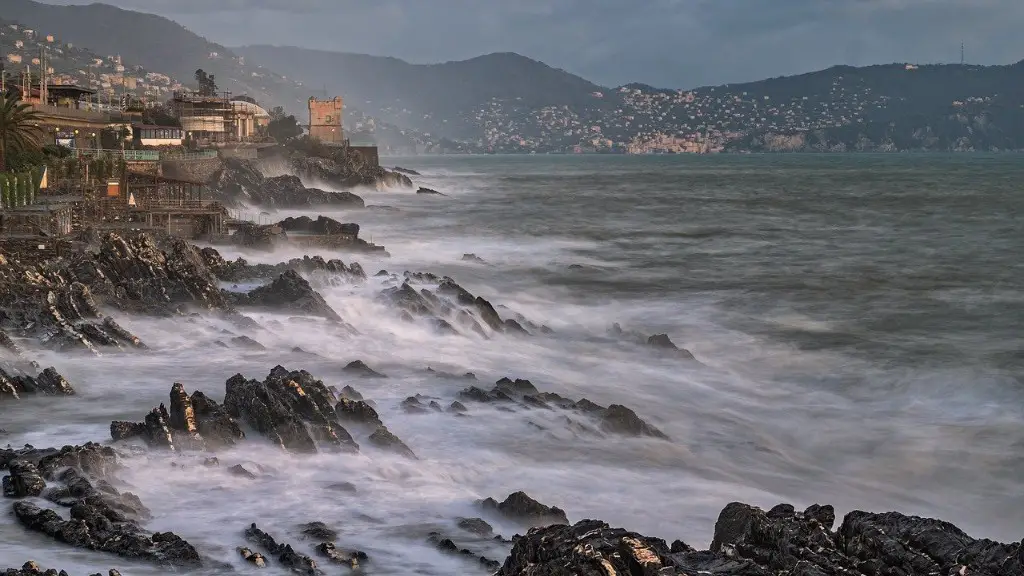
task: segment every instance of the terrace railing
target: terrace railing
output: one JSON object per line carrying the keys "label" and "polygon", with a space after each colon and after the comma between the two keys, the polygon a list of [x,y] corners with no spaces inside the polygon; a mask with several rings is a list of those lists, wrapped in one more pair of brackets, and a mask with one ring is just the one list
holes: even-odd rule
{"label": "terrace railing", "polygon": [[128,149],[124,150],[116,149],[94,149],[83,148],[74,150],[78,157],[92,157],[108,155],[114,158],[118,158],[122,157],[127,161],[159,161],[161,158],[161,152],[154,150],[134,150]]}

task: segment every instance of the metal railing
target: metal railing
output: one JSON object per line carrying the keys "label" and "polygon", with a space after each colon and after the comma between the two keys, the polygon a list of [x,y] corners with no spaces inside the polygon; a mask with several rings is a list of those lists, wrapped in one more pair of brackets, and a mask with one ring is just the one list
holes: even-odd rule
{"label": "metal railing", "polygon": [[127,161],[159,161],[161,158],[161,152],[153,150],[136,150],[128,149],[124,150],[116,149],[91,149],[84,148],[75,150],[76,155],[80,157],[91,157],[107,155],[115,158],[122,157]]}
{"label": "metal railing", "polygon": [[164,152],[160,158],[164,160],[177,160],[182,161],[207,159],[216,158],[219,153],[215,150],[200,150],[202,151],[182,152],[174,151]]}

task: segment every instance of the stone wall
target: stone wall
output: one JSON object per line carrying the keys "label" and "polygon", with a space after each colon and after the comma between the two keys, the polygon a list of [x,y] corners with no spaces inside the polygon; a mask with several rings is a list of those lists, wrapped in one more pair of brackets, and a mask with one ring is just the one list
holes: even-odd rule
{"label": "stone wall", "polygon": [[165,160],[161,162],[163,176],[168,178],[202,182],[206,182],[223,167],[222,160],[218,157],[213,158],[207,158],[187,160]]}
{"label": "stone wall", "polygon": [[350,149],[360,154],[366,162],[373,166],[380,166],[378,147],[376,146],[350,146]]}

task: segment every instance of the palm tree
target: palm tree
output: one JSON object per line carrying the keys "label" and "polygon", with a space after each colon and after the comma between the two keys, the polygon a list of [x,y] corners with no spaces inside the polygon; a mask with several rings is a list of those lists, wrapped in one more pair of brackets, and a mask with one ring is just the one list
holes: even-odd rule
{"label": "palm tree", "polygon": [[0,94],[0,173],[6,170],[8,161],[11,156],[39,146],[42,133],[38,125],[41,115],[28,104],[21,101],[20,95]]}

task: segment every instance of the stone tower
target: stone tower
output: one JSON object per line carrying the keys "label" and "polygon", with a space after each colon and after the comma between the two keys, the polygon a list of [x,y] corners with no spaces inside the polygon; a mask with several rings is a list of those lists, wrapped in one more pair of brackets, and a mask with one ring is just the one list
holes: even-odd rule
{"label": "stone tower", "polygon": [[344,134],[342,125],[343,105],[343,99],[339,96],[329,100],[321,100],[311,97],[308,102],[309,114],[309,135],[327,144],[341,145],[344,141]]}

